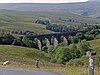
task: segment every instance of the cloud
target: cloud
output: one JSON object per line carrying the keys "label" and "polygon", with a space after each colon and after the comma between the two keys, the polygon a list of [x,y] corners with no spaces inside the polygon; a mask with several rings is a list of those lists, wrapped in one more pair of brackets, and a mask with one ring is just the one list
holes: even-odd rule
{"label": "cloud", "polygon": [[32,3],[30,2],[35,3],[61,3],[74,2],[84,2],[89,0],[0,0],[0,3],[16,3],[25,2]]}

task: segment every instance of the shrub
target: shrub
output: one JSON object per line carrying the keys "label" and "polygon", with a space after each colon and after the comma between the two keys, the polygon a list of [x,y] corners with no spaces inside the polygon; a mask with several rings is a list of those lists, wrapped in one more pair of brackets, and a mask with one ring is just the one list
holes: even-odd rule
{"label": "shrub", "polygon": [[49,61],[52,63],[56,63],[57,61],[57,60],[53,58]]}
{"label": "shrub", "polygon": [[85,64],[79,59],[73,59],[75,60],[71,60],[65,65],[70,66],[83,66]]}

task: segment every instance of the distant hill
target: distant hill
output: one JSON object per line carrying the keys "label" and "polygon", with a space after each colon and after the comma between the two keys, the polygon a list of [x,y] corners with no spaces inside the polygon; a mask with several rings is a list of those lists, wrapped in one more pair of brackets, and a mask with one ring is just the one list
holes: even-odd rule
{"label": "distant hill", "polygon": [[88,0],[91,1],[100,1],[100,0]]}
{"label": "distant hill", "polygon": [[16,4],[18,3],[8,4],[4,4],[6,3],[0,4],[0,9],[8,9],[13,10],[28,11],[45,11],[49,12],[47,11],[58,12],[71,13],[80,15],[85,16],[96,17],[100,17],[100,2],[96,2],[100,0],[89,0],[91,1],[80,3],[69,3],[55,4],[46,4],[32,3],[22,3]]}

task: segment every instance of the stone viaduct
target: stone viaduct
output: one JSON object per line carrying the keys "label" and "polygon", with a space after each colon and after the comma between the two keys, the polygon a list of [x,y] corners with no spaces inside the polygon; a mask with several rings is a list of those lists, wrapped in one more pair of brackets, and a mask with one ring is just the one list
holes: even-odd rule
{"label": "stone viaduct", "polygon": [[36,37],[38,40],[38,47],[40,51],[42,47],[42,40],[45,39],[46,41],[46,46],[49,47],[51,43],[51,39],[53,36],[54,41],[54,45],[55,47],[61,42],[61,38],[63,35],[63,41],[64,41],[66,46],[69,44],[68,39],[69,34],[71,36],[75,36],[77,34],[75,33],[81,32],[82,33],[86,33],[86,31],[72,31],[70,32],[60,33],[46,34],[41,35],[29,36],[25,36],[28,38],[33,41]]}

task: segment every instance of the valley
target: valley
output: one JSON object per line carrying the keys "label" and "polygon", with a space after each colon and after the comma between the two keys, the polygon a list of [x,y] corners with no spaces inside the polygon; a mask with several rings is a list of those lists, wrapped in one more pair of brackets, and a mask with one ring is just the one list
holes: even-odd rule
{"label": "valley", "polygon": [[[19,70],[21,73],[26,74],[26,72],[27,71],[27,74],[33,74],[37,75],[41,74],[46,75],[59,75],[63,74],[68,75],[85,75],[89,74],[87,69],[89,64],[89,60],[87,56],[86,55],[87,51],[94,52],[96,53],[94,60],[95,69],[94,74],[96,75],[100,75],[100,24],[100,1],[98,0],[90,0],[86,2],[66,3],[16,3],[0,3],[0,70],[6,70],[5,74],[9,73],[10,74],[18,74],[20,73],[16,71]],[[0,75],[4,74],[4,72],[0,71]],[[14,71],[14,72],[8,71],[10,70]],[[25,69],[29,69],[28,70],[26,70]],[[15,69],[12,68],[17,68]]]}

